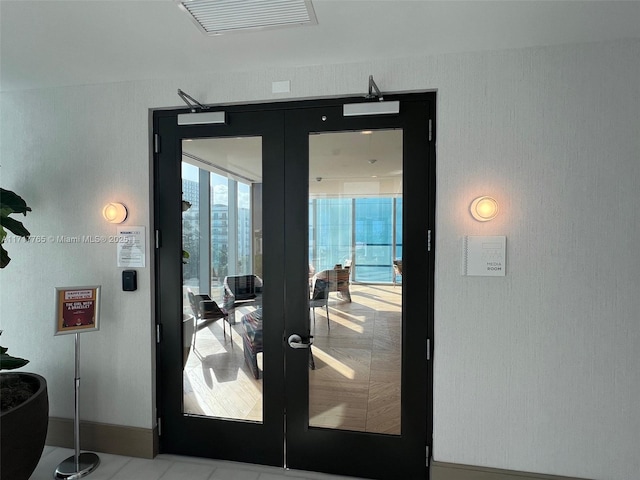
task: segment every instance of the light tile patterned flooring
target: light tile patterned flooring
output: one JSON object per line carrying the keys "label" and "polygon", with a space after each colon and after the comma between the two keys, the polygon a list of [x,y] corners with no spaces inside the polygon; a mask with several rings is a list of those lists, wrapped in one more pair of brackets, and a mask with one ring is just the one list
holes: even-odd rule
{"label": "light tile patterned flooring", "polygon": [[[261,466],[256,465],[162,454],[152,460],[105,454],[96,451],[100,459],[100,465],[92,472],[83,478],[90,480],[350,480],[356,477],[347,477],[291,470],[286,470],[282,468]],[[30,480],[53,480],[56,467],[75,452],[71,449],[46,446],[40,461]]]}
{"label": "light tile patterned flooring", "polygon": [[351,285],[352,302],[330,302],[329,314],[331,329],[327,328],[326,316],[320,315],[321,308],[317,309],[313,351],[316,369],[309,372],[310,412],[310,426],[391,434],[400,434],[401,323],[401,289],[395,289],[391,286],[361,285]]}

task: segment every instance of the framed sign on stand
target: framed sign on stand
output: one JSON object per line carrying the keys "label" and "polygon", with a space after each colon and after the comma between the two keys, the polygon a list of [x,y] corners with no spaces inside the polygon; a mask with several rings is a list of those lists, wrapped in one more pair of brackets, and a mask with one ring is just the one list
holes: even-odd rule
{"label": "framed sign on stand", "polygon": [[79,352],[80,346],[80,332],[99,331],[100,309],[100,302],[101,286],[81,286],[77,287],[55,287],[55,335],[75,334],[75,372],[74,385],[75,393],[74,426],[74,442],[75,450],[74,455],[61,462],[55,470],[54,478],[73,480],[81,478],[88,475],[98,467],[100,460],[96,453],[86,452],[80,453],[79,406],[80,370]]}

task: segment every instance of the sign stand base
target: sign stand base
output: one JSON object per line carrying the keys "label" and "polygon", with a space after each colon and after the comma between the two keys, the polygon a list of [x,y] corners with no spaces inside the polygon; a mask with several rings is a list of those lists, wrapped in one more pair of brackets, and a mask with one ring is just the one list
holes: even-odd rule
{"label": "sign stand base", "polygon": [[85,452],[78,455],[78,460],[76,463],[76,457],[74,454],[59,464],[55,472],[54,478],[72,480],[79,479],[93,472],[98,466],[100,462],[98,455],[89,452]]}
{"label": "sign stand base", "polygon": [[59,479],[76,480],[88,475],[96,469],[100,462],[98,455],[88,452],[80,453],[80,441],[79,436],[80,432],[79,425],[79,398],[80,376],[79,371],[80,367],[79,358],[79,351],[80,337],[78,332],[75,332],[75,397],[74,432],[75,454],[71,456],[59,464],[54,473],[54,478]]}

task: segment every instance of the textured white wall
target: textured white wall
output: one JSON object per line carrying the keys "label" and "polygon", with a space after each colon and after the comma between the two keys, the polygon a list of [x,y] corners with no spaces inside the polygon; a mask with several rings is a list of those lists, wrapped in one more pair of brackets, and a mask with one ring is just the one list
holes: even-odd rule
{"label": "textured white wall", "polygon": [[54,336],[54,286],[102,285],[100,332],[81,334],[81,419],[118,424],[149,427],[153,420],[151,405],[152,380],[151,297],[149,268],[139,271],[138,292],[121,292],[121,269],[116,267],[116,244],[67,243],[56,241],[56,236],[115,235],[116,227],[103,221],[102,206],[109,201],[120,201],[129,207],[129,217],[124,225],[149,225],[149,202],[148,129],[144,107],[136,109],[125,85],[107,85],[73,89],[59,89],[2,96],[1,133],[1,185],[22,195],[33,210],[23,221],[38,243],[6,244],[12,261],[1,273],[0,305],[1,325],[4,330],[2,341],[15,354],[32,360],[26,370],[41,373],[48,380],[51,416],[73,418],[74,394],[74,335]]}
{"label": "textured white wall", "polygon": [[[434,446],[436,459],[468,464],[492,466],[588,478],[629,479],[638,477],[640,434],[640,357],[637,352],[640,338],[640,256],[634,247],[640,236],[640,46],[637,41],[622,48],[614,44],[497,53],[489,55],[460,57],[458,73],[453,70],[439,83],[437,233],[435,312],[436,324]],[[465,234],[503,234],[507,236],[507,276],[495,278],[463,277],[459,275],[460,237]],[[466,212],[469,200],[480,194],[494,194],[503,209],[499,217],[485,224],[474,222]]]}
{"label": "textured white wall", "polygon": [[[178,106],[177,87],[205,103],[245,102],[364,93],[369,73],[384,91],[438,90],[437,214],[435,316],[434,454],[436,460],[599,479],[628,480],[640,472],[640,408],[640,356],[636,353],[640,340],[640,257],[637,253],[640,201],[640,41],[619,42],[472,54],[386,60],[363,64],[333,65],[116,84],[2,94],[0,120],[1,185],[23,194],[35,211],[25,220],[34,235],[105,235],[116,231],[101,220],[100,210],[105,201],[120,200],[132,208],[128,225],[145,225],[150,230],[148,108]],[[53,337],[52,288],[57,285],[99,283],[103,285],[102,330],[82,336],[82,419],[149,428],[153,425],[154,386],[152,273],[150,267],[139,269],[139,291],[120,292],[120,272],[115,263],[115,244],[83,245],[49,243],[7,245],[14,260],[1,274],[0,310],[3,339],[12,352],[33,359],[28,369],[42,373],[49,381],[52,416],[73,417],[73,337]],[[460,276],[460,236],[467,234],[502,234],[507,236],[507,277],[477,278]],[[493,194],[501,204],[501,216],[485,225],[474,222],[467,213],[468,202],[479,194]],[[291,80],[292,94],[281,96],[270,94],[272,80]]]}

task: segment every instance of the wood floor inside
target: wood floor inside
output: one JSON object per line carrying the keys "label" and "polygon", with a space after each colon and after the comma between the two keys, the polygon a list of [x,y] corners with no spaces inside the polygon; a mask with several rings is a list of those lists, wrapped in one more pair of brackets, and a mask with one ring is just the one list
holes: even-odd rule
{"label": "wood floor inside", "polygon": [[[402,309],[402,286],[384,285],[350,285],[352,302],[347,302],[331,292],[329,302],[329,326],[324,306],[315,308],[315,329],[312,315],[311,325],[314,330],[313,359],[316,367],[309,372],[309,426],[391,434],[400,434],[400,401]],[[198,330],[184,370],[184,413],[262,422],[262,377],[256,380],[244,360],[240,317],[244,312],[236,311],[238,322],[231,326],[221,321],[206,325]],[[228,328],[233,328],[233,341]],[[226,339],[223,333],[223,325],[226,330]],[[259,353],[258,364],[262,366]]]}

